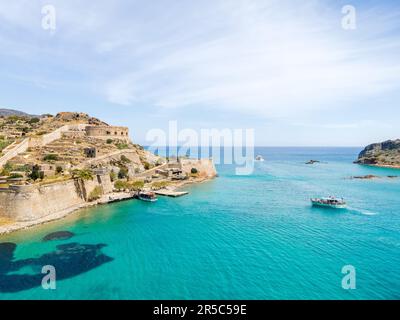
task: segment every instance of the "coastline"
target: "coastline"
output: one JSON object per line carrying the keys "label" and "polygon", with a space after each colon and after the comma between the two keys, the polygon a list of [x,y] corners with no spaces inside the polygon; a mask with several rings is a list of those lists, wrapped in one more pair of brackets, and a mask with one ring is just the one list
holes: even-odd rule
{"label": "coastline", "polygon": [[[130,192],[114,192],[102,196],[101,198],[95,201],[91,202],[87,202],[82,204],[76,205],[61,211],[56,212],[36,220],[30,221],[25,221],[13,222],[2,225],[0,225],[0,236],[12,233],[17,231],[24,230],[48,223],[54,221],[60,220],[82,209],[93,207],[100,205],[106,205],[114,202],[125,201],[134,199],[134,195]],[[164,188],[172,191],[176,191],[187,185],[202,183],[209,181],[216,177],[205,177],[192,180],[179,182]]]}
{"label": "coastline", "polygon": [[400,165],[394,165],[378,164],[371,164],[357,163],[356,161],[356,164],[363,165],[363,166],[367,166],[379,168],[398,169],[400,169]]}

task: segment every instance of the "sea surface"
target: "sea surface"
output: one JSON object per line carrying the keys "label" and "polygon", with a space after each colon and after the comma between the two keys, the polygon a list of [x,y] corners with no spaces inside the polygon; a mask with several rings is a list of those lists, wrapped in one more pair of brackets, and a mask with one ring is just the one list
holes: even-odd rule
{"label": "sea surface", "polygon": [[[0,247],[0,299],[400,299],[400,179],[386,177],[400,175],[400,170],[377,168],[352,164],[361,148],[257,148],[254,154],[261,154],[267,161],[255,163],[254,174],[247,176],[235,175],[235,165],[217,165],[219,177],[212,181],[184,188],[191,194],[180,198],[160,198],[156,204],[133,200],[82,210],[62,220],[31,229],[0,237],[0,242],[13,242]],[[310,197],[331,195],[344,197],[350,206],[345,211],[310,207]],[[56,269],[56,290],[44,290],[41,286],[43,265],[53,265]],[[342,268],[347,265],[355,266],[356,274],[356,290],[342,289]],[[75,235],[65,240],[42,241],[43,237],[55,231],[70,231]],[[352,176],[368,174],[379,175],[382,179],[368,180],[348,179]],[[311,159],[323,161],[312,166],[304,163]]]}

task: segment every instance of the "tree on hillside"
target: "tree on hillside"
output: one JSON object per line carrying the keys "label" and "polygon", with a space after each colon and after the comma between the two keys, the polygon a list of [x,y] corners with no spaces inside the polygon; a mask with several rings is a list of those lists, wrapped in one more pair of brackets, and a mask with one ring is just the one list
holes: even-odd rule
{"label": "tree on hillside", "polygon": [[93,180],[94,176],[92,171],[88,169],[84,169],[80,170],[78,169],[76,169],[72,171],[72,174],[73,178],[78,178],[84,180]]}

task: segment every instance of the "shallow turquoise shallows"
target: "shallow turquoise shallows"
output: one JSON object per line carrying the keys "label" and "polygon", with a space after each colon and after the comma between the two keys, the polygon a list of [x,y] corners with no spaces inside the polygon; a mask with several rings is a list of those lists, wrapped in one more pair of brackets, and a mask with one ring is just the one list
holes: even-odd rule
{"label": "shallow turquoise shallows", "polygon": [[[63,220],[0,238],[0,242],[14,242],[17,246],[13,252],[6,245],[0,253],[0,299],[400,299],[400,178],[384,178],[372,180],[347,179],[351,176],[372,174],[386,177],[400,174],[400,170],[374,168],[352,164],[360,150],[353,148],[258,148],[255,154],[261,154],[267,161],[256,163],[255,174],[248,176],[236,176],[232,165],[218,165],[219,178],[207,183],[189,187],[190,195],[180,198],[160,198],[157,203],[147,203],[134,200],[83,210]],[[310,207],[310,197],[331,195],[344,197],[350,206],[345,211]],[[48,264],[56,266],[57,275],[57,290],[44,290],[41,286],[41,267]],[[356,268],[356,290],[342,289],[342,268],[347,264]],[[63,230],[75,233],[71,239],[45,242],[41,240],[46,234]],[[313,165],[304,164],[310,158],[323,161]]]}

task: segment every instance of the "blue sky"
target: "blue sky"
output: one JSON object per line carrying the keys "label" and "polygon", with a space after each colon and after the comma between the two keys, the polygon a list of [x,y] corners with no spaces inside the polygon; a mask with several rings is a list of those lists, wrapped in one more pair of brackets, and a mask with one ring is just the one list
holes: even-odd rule
{"label": "blue sky", "polygon": [[[132,139],[144,145],[146,132],[153,128],[168,128],[168,120],[177,120],[179,128],[205,129],[210,128],[255,128],[257,145],[278,146],[360,146],[387,139],[400,138],[400,6],[399,1],[231,0],[74,1],[0,0],[0,107],[17,109],[33,113],[55,113],[59,111],[83,111],[112,123],[130,126]],[[41,28],[42,8],[47,3],[56,8],[56,31],[52,33]],[[357,11],[357,29],[345,31],[341,25],[343,5],[353,5]]]}

